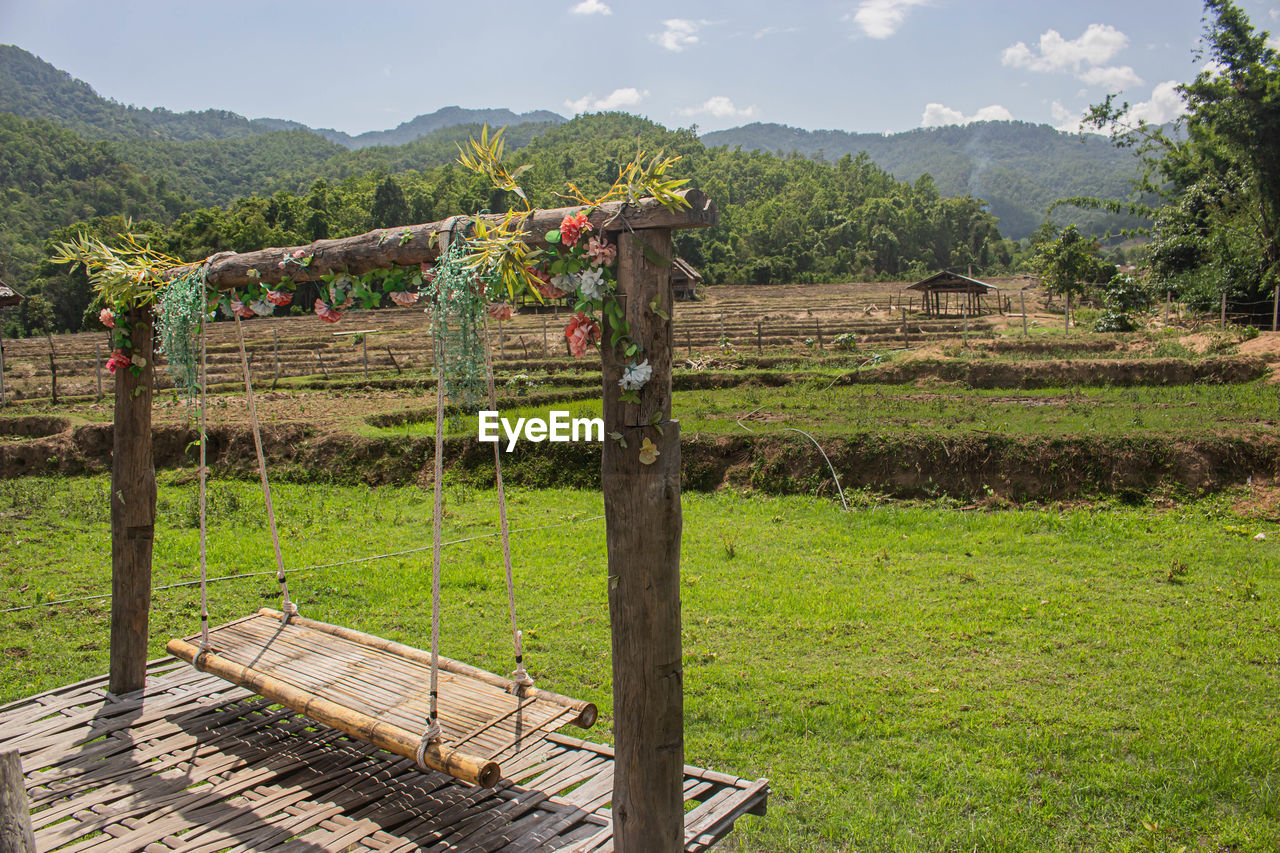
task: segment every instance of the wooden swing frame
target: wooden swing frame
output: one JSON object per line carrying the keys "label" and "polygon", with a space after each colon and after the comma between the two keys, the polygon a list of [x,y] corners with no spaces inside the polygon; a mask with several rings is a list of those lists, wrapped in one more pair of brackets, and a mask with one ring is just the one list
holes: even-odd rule
{"label": "wooden swing frame", "polygon": [[[569,215],[586,212],[593,228],[618,245],[618,294],[632,340],[640,346],[654,372],[634,403],[622,401],[619,380],[627,362],[610,346],[601,347],[605,434],[623,436],[602,445],[602,487],[605,505],[613,666],[615,772],[612,804],[617,850],[667,852],[683,849],[683,710],[679,564],[681,529],[679,424],[671,419],[672,307],[672,230],[716,225],[718,209],[702,192],[692,189],[681,194],[690,207],[672,212],[653,199],[529,212],[522,223],[532,245]],[[148,308],[129,311],[135,359],[143,369],[117,373],[112,481],[112,595],[110,691],[119,694],[141,689],[146,671],[156,493],[151,431],[153,321]],[[314,281],[330,271],[353,272],[432,262],[464,219],[457,217],[441,222],[378,230],[354,237],[210,258],[205,280],[217,290],[279,282],[286,273],[293,281]],[[265,688],[278,689],[279,702],[316,718],[327,713],[335,723],[347,719],[354,730],[335,726],[400,754],[398,733],[344,713],[347,709],[262,681]],[[281,267],[278,261],[300,249],[310,265]],[[658,452],[657,459],[642,463],[637,452],[646,438]],[[205,667],[222,666],[216,653],[202,656]],[[606,342],[612,332],[606,317],[603,333]],[[475,767],[476,780],[483,780],[486,770]],[[241,669],[240,677],[258,677]]]}

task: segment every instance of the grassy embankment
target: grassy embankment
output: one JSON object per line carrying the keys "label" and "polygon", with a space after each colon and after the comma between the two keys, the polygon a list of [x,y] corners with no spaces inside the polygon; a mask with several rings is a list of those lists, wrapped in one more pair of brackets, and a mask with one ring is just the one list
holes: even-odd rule
{"label": "grassy embankment", "polygon": [[[773,780],[770,815],[741,821],[733,846],[743,850],[949,849],[1275,850],[1280,844],[1280,580],[1275,542],[1250,537],[1276,526],[1235,515],[1227,495],[1168,510],[1114,506],[963,513],[943,505],[868,504],[848,516],[825,500],[686,494],[682,568],[688,761]],[[604,716],[590,737],[609,741],[610,665],[600,496],[589,491],[538,491],[513,496],[514,527],[562,526],[515,535],[518,599],[534,672],[544,685],[599,703]],[[0,482],[0,608],[108,589],[107,478]],[[290,566],[299,567],[424,546],[430,536],[430,495],[417,489],[279,485],[275,495]],[[295,573],[291,587],[307,614],[423,646],[430,625],[429,558],[424,554]],[[0,614],[0,702],[106,671],[106,600]],[[490,538],[446,548],[444,647],[449,654],[498,671],[509,668],[499,550]],[[259,496],[251,482],[216,482],[211,490],[213,575],[268,569],[272,560]],[[162,484],[155,561],[157,586],[191,579],[197,547],[191,484]],[[151,633],[156,656],[167,637],[197,630],[197,591],[185,588],[157,592]],[[450,487],[446,538],[476,536],[494,529],[492,493]],[[231,619],[277,599],[271,575],[213,585],[214,620]]]}

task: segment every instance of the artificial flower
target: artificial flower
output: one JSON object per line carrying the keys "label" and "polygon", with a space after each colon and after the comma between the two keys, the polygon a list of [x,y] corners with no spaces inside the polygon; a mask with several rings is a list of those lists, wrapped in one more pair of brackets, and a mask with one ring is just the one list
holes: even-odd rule
{"label": "artificial flower", "polygon": [[657,459],[660,454],[660,452],[649,437],[644,437],[639,453],[639,461],[645,465],[652,465]]}
{"label": "artificial flower", "polygon": [[616,258],[616,247],[608,243],[602,238],[591,237],[587,242],[586,253],[594,266],[609,266],[613,264]]}
{"label": "artificial flower", "polygon": [[579,275],[572,273],[562,273],[551,278],[551,285],[564,294],[575,292],[578,288]]}
{"label": "artificial flower", "polygon": [[399,291],[389,292],[389,296],[394,303],[403,307],[411,306],[417,302],[420,296],[419,292]]}
{"label": "artificial flower", "polygon": [[568,340],[571,352],[576,357],[580,357],[585,354],[589,345],[600,342],[601,332],[598,323],[584,312],[580,311],[567,324],[564,331],[565,336]]}
{"label": "artificial flower", "polygon": [[116,349],[111,355],[106,365],[108,370],[113,373],[119,368],[129,367],[132,363],[131,358],[120,349]]}
{"label": "artificial flower", "polygon": [[571,247],[575,246],[583,231],[590,230],[591,226],[588,222],[587,213],[580,213],[576,215],[565,215],[560,227],[561,243],[566,246]]}
{"label": "artificial flower", "polygon": [[316,315],[326,322],[335,323],[341,320],[342,316],[342,312],[326,304],[323,300],[317,299],[314,305],[314,311]]}
{"label": "artificial flower", "polygon": [[424,281],[429,283],[433,281],[436,274],[436,270],[435,266],[424,261],[420,265],[420,270],[423,277]]}
{"label": "artificial flower", "polygon": [[249,307],[254,314],[262,316],[271,316],[274,312],[274,305],[266,299],[250,301]]}
{"label": "artificial flower", "polygon": [[255,312],[241,301],[233,298],[230,303],[231,309],[233,313],[243,319],[248,319],[255,316]]}
{"label": "artificial flower", "polygon": [[285,291],[275,290],[269,290],[266,295],[265,299],[273,305],[281,307],[290,305],[293,297],[291,293]]}
{"label": "artificial flower", "polygon": [[597,267],[589,269],[579,276],[579,292],[585,299],[598,300],[602,298],[604,291],[604,279],[602,270]]}
{"label": "artificial flower", "polygon": [[495,302],[489,304],[486,309],[489,317],[494,320],[499,321],[506,321],[511,319],[515,314],[514,308],[509,304],[502,302]]}
{"label": "artificial flower", "polygon": [[548,299],[559,299],[566,295],[568,291],[560,290],[552,284],[549,275],[545,272],[528,266],[526,270],[529,275],[534,287],[543,298]]}
{"label": "artificial flower", "polygon": [[643,361],[638,363],[634,360],[624,368],[619,384],[624,391],[638,391],[649,381],[652,375],[652,369],[647,358]]}
{"label": "artificial flower", "polygon": [[105,308],[99,312],[99,321],[108,329],[113,329],[115,325],[113,312],[109,309]]}

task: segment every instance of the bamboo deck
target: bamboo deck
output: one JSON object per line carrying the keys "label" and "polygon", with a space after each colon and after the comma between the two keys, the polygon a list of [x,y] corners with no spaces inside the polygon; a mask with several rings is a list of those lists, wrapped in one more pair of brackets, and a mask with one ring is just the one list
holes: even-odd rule
{"label": "bamboo deck", "polygon": [[[611,796],[613,761],[611,749],[553,733],[527,739],[503,760],[504,781],[492,788],[473,787],[442,773],[419,771],[410,759],[395,757],[181,662],[164,659],[150,663],[145,690],[117,697],[107,693],[105,676],[0,706],[0,749],[20,749],[39,850],[94,853],[255,851],[393,853],[424,849],[483,851],[570,850],[581,853],[612,850]],[[704,851],[726,835],[742,814],[763,814],[768,792],[766,780],[749,781],[711,771],[685,767],[686,850]]]}

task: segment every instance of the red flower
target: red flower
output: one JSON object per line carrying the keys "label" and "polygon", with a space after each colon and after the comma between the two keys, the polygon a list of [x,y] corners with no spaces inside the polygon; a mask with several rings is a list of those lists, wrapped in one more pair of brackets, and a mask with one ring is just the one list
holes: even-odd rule
{"label": "red flower", "polygon": [[568,291],[561,290],[551,284],[550,277],[547,272],[530,267],[525,268],[533,281],[534,288],[546,299],[558,299],[564,297]]}
{"label": "red flower", "polygon": [[272,304],[279,307],[288,306],[292,301],[292,294],[284,291],[274,290],[269,290],[266,295],[266,300]]}
{"label": "red flower", "polygon": [[113,373],[119,368],[123,368],[131,366],[132,362],[129,356],[123,352],[123,350],[117,349],[111,355],[107,363],[108,370]]}
{"label": "red flower", "polygon": [[573,247],[577,242],[583,231],[589,231],[591,227],[587,220],[587,213],[580,213],[575,216],[567,214],[562,221],[560,228],[561,241],[564,246]]}
{"label": "red flower", "polygon": [[314,307],[314,311],[324,322],[335,323],[341,320],[342,316],[342,312],[331,307],[322,300],[316,300]]}
{"label": "red flower", "polygon": [[108,329],[112,329],[115,327],[114,316],[110,309],[104,308],[99,312],[99,321]]}
{"label": "red flower", "polygon": [[499,321],[503,321],[510,320],[515,314],[514,308],[510,305],[502,302],[495,302],[488,305],[486,310],[490,318]]}
{"label": "red flower", "polygon": [[248,319],[255,316],[255,312],[243,303],[243,302],[233,298],[230,302],[231,310],[237,315],[243,319]]}
{"label": "red flower", "polygon": [[598,323],[584,312],[579,311],[569,322],[565,328],[564,333],[569,342],[572,354],[576,357],[580,357],[585,354],[589,345],[599,343],[601,336],[601,331]]}

